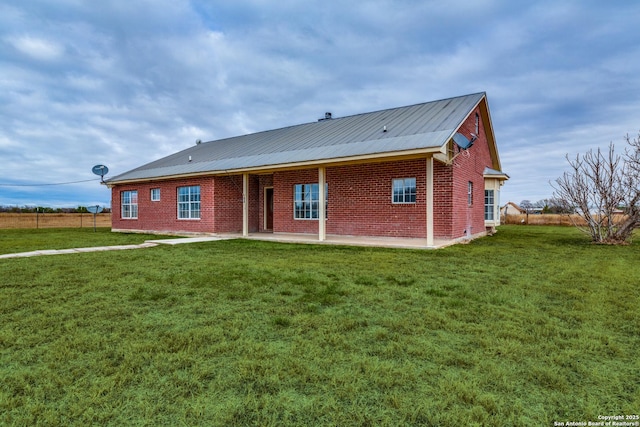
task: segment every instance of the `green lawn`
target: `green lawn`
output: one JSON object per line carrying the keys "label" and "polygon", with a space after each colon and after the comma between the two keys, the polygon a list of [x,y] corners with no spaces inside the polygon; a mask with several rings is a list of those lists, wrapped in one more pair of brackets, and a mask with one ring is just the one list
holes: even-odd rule
{"label": "green lawn", "polygon": [[112,233],[109,228],[97,228],[95,232],[92,228],[60,228],[56,229],[0,229],[0,255],[11,253],[28,252],[37,250],[54,249],[64,249],[99,246],[139,244],[151,239],[158,239],[171,238],[171,236],[162,236],[146,234],[124,233]]}
{"label": "green lawn", "polygon": [[[598,421],[598,415],[637,414],[640,410],[640,244],[621,247],[593,245],[573,228],[503,226],[497,235],[441,250],[409,250],[285,244],[241,240],[167,246],[127,251],[89,253],[0,260],[0,425],[102,425],[243,426],[247,425],[424,426],[553,426],[555,422]],[[5,253],[5,231],[0,229],[0,253]],[[105,240],[124,236],[101,235]]]}

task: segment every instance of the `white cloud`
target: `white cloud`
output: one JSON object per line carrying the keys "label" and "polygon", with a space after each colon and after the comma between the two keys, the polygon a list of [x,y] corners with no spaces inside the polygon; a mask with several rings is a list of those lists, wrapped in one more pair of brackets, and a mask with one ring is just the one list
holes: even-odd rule
{"label": "white cloud", "polygon": [[60,58],[64,52],[64,48],[59,44],[43,38],[33,37],[35,36],[25,35],[27,36],[11,37],[8,40],[16,49],[33,58],[46,61],[54,60]]}

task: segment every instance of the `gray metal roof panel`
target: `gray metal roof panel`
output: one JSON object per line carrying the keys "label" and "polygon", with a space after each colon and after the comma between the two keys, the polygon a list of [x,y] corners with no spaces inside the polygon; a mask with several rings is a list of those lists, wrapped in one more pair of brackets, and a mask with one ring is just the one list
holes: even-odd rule
{"label": "gray metal roof panel", "polygon": [[[202,143],[106,180],[112,183],[142,179],[148,179],[188,174],[254,168],[318,160],[327,160],[354,156],[438,147],[446,143],[468,115],[486,94],[478,93],[460,97],[321,121]],[[193,161],[188,161],[190,155]]]}

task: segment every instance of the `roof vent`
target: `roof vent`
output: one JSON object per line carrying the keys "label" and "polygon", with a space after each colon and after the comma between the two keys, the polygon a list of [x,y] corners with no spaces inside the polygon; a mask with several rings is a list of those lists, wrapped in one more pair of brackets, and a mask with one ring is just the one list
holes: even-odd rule
{"label": "roof vent", "polygon": [[318,119],[318,121],[332,120],[332,113],[330,112],[326,112],[324,118]]}
{"label": "roof vent", "polygon": [[195,145],[199,145],[203,142],[202,141],[201,139],[196,139],[195,143],[197,144]]}

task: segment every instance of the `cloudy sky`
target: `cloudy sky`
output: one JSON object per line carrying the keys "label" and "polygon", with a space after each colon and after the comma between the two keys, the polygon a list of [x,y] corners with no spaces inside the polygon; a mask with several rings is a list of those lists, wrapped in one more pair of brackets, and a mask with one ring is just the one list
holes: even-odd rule
{"label": "cloudy sky", "polygon": [[109,166],[110,177],[195,144],[195,139],[210,140],[314,121],[330,111],[337,117],[486,91],[504,172],[512,176],[502,191],[502,201],[543,200],[554,193],[549,182],[560,176],[567,166],[565,157],[614,142],[622,149],[624,134],[637,135],[640,128],[640,1],[543,0],[528,2],[505,0],[372,0],[368,1],[234,0],[3,0],[0,6],[0,205],[70,207],[95,204],[110,206],[110,192],[90,170],[96,163]]}

